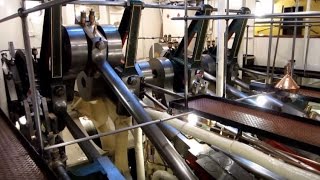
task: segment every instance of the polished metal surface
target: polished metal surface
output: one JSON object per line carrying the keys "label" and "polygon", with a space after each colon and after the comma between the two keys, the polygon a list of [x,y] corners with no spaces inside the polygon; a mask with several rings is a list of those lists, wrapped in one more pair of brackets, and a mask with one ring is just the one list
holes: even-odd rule
{"label": "polished metal surface", "polygon": [[86,35],[83,29],[80,25],[74,25],[72,26],[68,26],[64,27],[64,42],[63,40],[64,48],[64,54],[65,52],[64,59],[64,64],[67,65],[67,69],[72,73],[76,74],[78,73],[85,68],[85,66],[88,61],[88,43],[86,37]]}
{"label": "polished metal surface", "polygon": [[[250,69],[245,68],[241,68],[238,70],[242,70],[242,71],[250,73],[259,75],[264,76],[266,76],[266,73],[258,71],[257,71]],[[280,79],[281,79],[280,75],[278,74],[273,74],[273,78]]]}
{"label": "polished metal surface", "polygon": [[118,28],[112,25],[98,25],[97,28],[107,40],[107,47],[108,54],[107,58],[110,65],[114,67],[117,66],[121,65],[121,61],[125,59],[124,58],[122,51],[122,41],[120,35],[118,31]]}
{"label": "polished metal surface", "polygon": [[[151,117],[147,113],[137,99],[127,87],[121,79],[116,73],[107,61],[102,60],[94,61],[103,75],[107,83],[117,96],[121,102],[128,111],[138,123],[144,123],[152,121]],[[175,173],[176,176],[181,179],[197,179],[191,170],[186,163],[173,147],[171,144],[158,127],[155,124],[151,125],[142,127],[143,131],[153,144],[156,148],[159,153],[164,159]]]}
{"label": "polished metal surface", "polygon": [[[233,87],[227,84],[226,85],[226,90],[230,93],[239,98],[244,98],[245,101],[252,104],[257,105],[257,102],[256,101],[249,98],[248,99],[248,95]],[[206,72],[204,72],[204,79],[205,79],[212,82],[216,82],[216,77],[215,77],[210,74]]]}
{"label": "polished metal surface", "polygon": [[246,90],[250,90],[250,88],[249,84],[246,83],[241,80],[242,79],[237,78],[233,78],[232,81],[236,84],[242,88],[244,88]]}
{"label": "polished metal surface", "polygon": [[144,78],[144,82],[149,83],[151,83],[152,85],[153,81],[154,75],[152,70],[150,66],[150,61],[148,60],[141,60],[137,62],[137,64],[139,67],[141,71],[142,75]]}
{"label": "polished metal surface", "polygon": [[106,93],[105,91],[106,87],[106,86],[103,79],[99,76],[88,76],[86,72],[82,71],[77,75],[76,82],[77,86],[80,97],[86,101],[90,101],[95,100],[98,98],[104,97]]}
{"label": "polished metal surface", "polygon": [[[152,84],[160,87],[173,92],[173,88],[174,72],[173,66],[170,60],[166,58],[162,57],[160,58],[156,58],[152,59],[149,61],[150,65],[150,67],[152,70],[154,75],[153,78],[153,82]],[[155,95],[156,93],[156,97],[159,98],[163,99],[165,104],[168,104],[171,99],[172,101],[172,96],[168,96],[167,94],[154,92]]]}
{"label": "polished metal surface", "polygon": [[286,74],[275,86],[275,88],[288,91],[295,93],[297,92],[300,87],[297,84],[291,76],[290,74]]}
{"label": "polished metal surface", "polygon": [[285,75],[275,86],[275,88],[283,90],[292,92],[293,93],[297,93],[297,92],[299,89],[300,88],[292,77],[292,70],[294,69],[291,69],[293,66],[292,62],[289,62],[285,67],[284,73],[285,71]]}
{"label": "polished metal surface", "polygon": [[217,65],[215,58],[213,58],[208,54],[202,54],[201,61],[201,66],[204,70],[205,71],[209,73],[209,74],[213,74],[216,75]]}

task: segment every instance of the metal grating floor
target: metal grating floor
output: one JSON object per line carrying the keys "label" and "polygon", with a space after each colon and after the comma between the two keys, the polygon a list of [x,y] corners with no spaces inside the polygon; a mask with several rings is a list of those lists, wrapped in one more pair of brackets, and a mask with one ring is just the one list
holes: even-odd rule
{"label": "metal grating floor", "polygon": [[[208,116],[214,120],[220,121],[227,124],[231,125],[235,125],[251,131],[257,132],[277,140],[281,140],[283,142],[287,142],[296,146],[303,147],[314,152],[318,154],[320,147],[320,123],[316,123],[304,122],[305,121],[311,121],[308,119],[300,118],[296,117],[282,116],[261,110],[240,105],[231,103],[224,100],[216,99],[204,96],[205,97],[200,97],[202,96],[192,99],[190,99],[188,103],[189,107],[204,115],[204,117]],[[178,104],[182,105],[183,104],[177,103]]]}
{"label": "metal grating floor", "polygon": [[21,179],[25,180],[32,179],[42,180],[43,179],[47,179],[43,173],[30,156],[27,151],[20,142],[5,121],[1,116],[3,114],[0,114],[0,180],[17,180]]}

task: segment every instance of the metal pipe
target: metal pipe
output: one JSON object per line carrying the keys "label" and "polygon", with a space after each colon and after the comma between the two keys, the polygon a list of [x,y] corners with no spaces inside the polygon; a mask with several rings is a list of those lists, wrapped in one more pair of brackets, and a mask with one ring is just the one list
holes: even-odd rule
{"label": "metal pipe", "polygon": [[168,108],[158,101],[158,100],[147,93],[144,93],[144,95],[148,98],[154,103],[160,107],[164,110],[167,110]]}
{"label": "metal pipe", "polygon": [[41,10],[49,8],[55,6],[64,4],[69,3],[76,0],[53,0],[55,1],[51,1],[44,3],[41,4],[32,8],[26,9],[27,10],[19,9],[19,12],[6,17],[0,20],[0,23],[5,22],[12,19],[16,18],[20,16],[27,15],[27,14],[35,12]]}
{"label": "metal pipe", "polygon": [[[169,118],[171,119],[161,119],[153,121],[151,121],[135,125],[132,126],[119,129],[109,132],[102,133],[90,136],[80,137],[77,135],[77,139],[70,141],[53,145],[51,146],[45,147],[44,150],[48,150],[61,147],[67,146],[73,144],[87,142],[90,140],[96,139],[102,137],[116,134],[138,128],[143,127],[150,125],[155,124],[173,119],[174,118]],[[69,124],[71,124],[71,129],[76,129],[75,126],[79,127],[75,124],[73,124],[69,123],[70,122],[74,122],[69,115],[64,115],[66,120],[68,121]],[[186,112],[188,113],[183,113],[172,117],[177,118],[188,115],[189,114],[193,112]],[[78,129],[76,134],[80,134],[80,130],[83,135],[82,130]]]}
{"label": "metal pipe", "polygon": [[249,36],[249,25],[247,25],[246,28],[246,48],[245,52],[246,50],[245,63],[247,63],[248,54],[248,50]]}
{"label": "metal pipe", "polygon": [[307,35],[307,39],[305,51],[304,58],[305,62],[304,60],[304,76],[306,76],[306,72],[308,61],[309,47],[310,41],[310,37],[311,25],[309,25],[308,28]]}
{"label": "metal pipe", "polygon": [[[133,117],[138,123],[146,123],[152,121],[151,117],[147,113],[137,99],[138,99],[127,87],[126,85],[110,65],[107,60],[102,60],[97,59],[95,62],[102,75],[105,79],[109,86],[117,96],[119,100],[126,109]],[[177,152],[159,128],[154,124],[147,126],[143,126],[142,128],[147,137],[148,137],[159,153],[165,160],[173,171],[175,172],[178,178],[183,179],[196,179],[196,177],[192,171],[181,156]]]}
{"label": "metal pipe", "polygon": [[183,98],[185,97],[176,93],[160,87],[144,82],[145,83],[142,83],[145,87],[150,88],[153,90],[163,93],[179,98]]}
{"label": "metal pipe", "polygon": [[144,157],[143,140],[143,133],[141,129],[142,128],[138,128],[134,130],[135,151],[136,163],[137,175],[137,179],[141,180],[145,180],[145,172]]}
{"label": "metal pipe", "polygon": [[[313,168],[308,165],[305,164],[299,160],[294,158],[287,154],[277,149],[262,141],[256,139],[246,133],[242,133],[242,136],[239,138],[243,138],[242,139],[249,142],[265,151],[266,151],[267,154],[273,154],[273,156],[283,160],[288,163],[303,169],[309,171],[311,171],[319,175],[319,172],[315,171]],[[228,133],[234,136],[238,135],[237,134],[234,130],[220,123],[216,123],[217,126],[222,129],[227,130],[226,133]]]}
{"label": "metal pipe", "polygon": [[[225,42],[224,44],[225,38],[224,39],[225,33],[224,35],[225,31],[224,25],[225,25],[222,21],[218,21],[217,24],[218,29],[217,36],[217,72],[216,92],[217,96],[222,97],[225,93],[225,85],[224,87],[225,81],[225,77],[226,79],[225,72],[225,62],[224,64],[225,59],[225,55],[224,51],[225,49]],[[219,15],[223,15],[224,13],[225,5],[225,1],[223,0],[219,0],[217,1],[218,5],[218,13]]]}
{"label": "metal pipe", "polygon": [[[77,0],[79,1],[74,1],[68,4],[72,4],[91,5],[101,5],[112,6],[116,6],[127,7],[128,6],[127,2],[121,2],[103,1],[87,1]],[[169,5],[153,3],[145,3],[144,6],[144,8],[148,8],[165,9],[179,9],[183,10],[186,8],[183,6]],[[187,6],[187,9],[190,10],[200,10],[203,8],[200,6]],[[233,13],[237,13],[241,11],[237,9],[230,9],[229,11]],[[217,8],[213,8],[213,12],[217,11]]]}
{"label": "metal pipe", "polygon": [[[266,76],[266,73],[262,72],[249,69],[245,68],[242,68],[238,69],[249,73],[260,75],[262,76]],[[281,78],[278,74],[274,74],[273,77],[274,78],[281,79]]]}
{"label": "metal pipe", "polygon": [[[28,24],[27,17],[28,16],[24,15],[22,17],[21,15],[22,26],[23,36],[25,49],[26,57],[26,61],[28,73],[28,77],[30,86],[32,103],[33,107],[34,117],[36,127],[37,137],[39,142],[40,148],[40,152],[39,152],[42,156],[44,146],[41,127],[40,113],[38,97],[38,92],[36,88],[36,83],[33,64],[32,51],[30,42]],[[23,8],[25,5],[23,0],[23,2]]]}
{"label": "metal pipe", "polygon": [[184,25],[184,84],[185,82],[184,90],[185,108],[188,108],[188,90],[189,86],[188,69],[188,53],[187,55],[188,49],[188,19],[187,21],[188,13],[187,5],[188,1],[186,0],[184,2],[185,19],[184,20],[185,27]]}
{"label": "metal pipe", "polygon": [[[270,69],[271,55],[272,48],[272,44],[273,28],[273,18],[271,18],[270,30],[269,37],[268,51],[267,66],[267,73],[266,71],[267,75],[265,81],[266,84],[270,84],[271,83],[270,80],[270,71],[269,73]],[[272,0],[272,15],[274,12],[274,0]]]}
{"label": "metal pipe", "polygon": [[65,168],[63,164],[61,164],[63,163],[59,164],[54,168],[55,172],[60,180],[71,180],[71,179],[67,173]]}
{"label": "metal pipe", "polygon": [[[225,38],[224,41],[224,77],[227,77],[227,72],[228,70],[227,71],[228,66],[227,68],[228,60],[228,38],[229,19],[226,19],[226,24],[224,38]],[[224,83],[223,87],[224,87],[223,91],[223,95],[226,99],[227,98],[226,87],[227,82],[227,78],[224,78]],[[226,15],[229,15],[229,0],[227,0],[226,3]],[[235,57],[230,57],[230,59],[233,58]]]}
{"label": "metal pipe", "polygon": [[235,78],[231,80],[237,85],[247,90],[250,90],[250,86],[246,83],[242,81],[242,80],[238,78]]}
{"label": "metal pipe", "polygon": [[[292,48],[291,61],[290,65],[291,63],[291,77],[293,77],[294,71],[294,67],[295,61],[294,63],[295,59],[294,61],[295,55],[296,40],[297,36],[297,26],[294,26],[293,39]],[[298,12],[299,4],[299,0],[296,0],[295,12]],[[297,19],[294,20],[297,21]]]}
{"label": "metal pipe", "polygon": [[[270,156],[246,144],[240,142],[236,140],[232,140],[221,136],[221,135],[213,133],[209,131],[199,128],[188,123],[177,119],[174,119],[166,123],[176,128],[182,132],[189,135],[201,140],[218,148],[230,154],[242,157],[259,165],[287,179],[320,179],[320,176],[311,172],[303,170],[299,168],[286,163],[276,158]],[[155,118],[162,118],[170,116],[170,115],[160,112],[155,111],[147,108],[147,112]]]}
{"label": "metal pipe", "polygon": [[[212,20],[231,19],[256,19],[273,18],[277,18],[275,17],[282,18],[319,18],[320,16],[320,12],[318,11],[311,11],[309,12],[305,12],[285,13],[279,13],[260,15],[251,14],[233,15],[220,15],[200,16],[193,16],[187,17],[188,20],[208,20],[212,19]],[[183,17],[173,17],[172,20],[184,20],[185,18]]]}
{"label": "metal pipe", "polygon": [[[304,76],[306,76],[307,63],[309,47],[310,33],[311,29],[311,25],[308,23],[307,23],[304,32],[305,30],[304,39],[304,61],[305,59],[304,68]],[[306,9],[306,11],[309,11],[311,7],[311,0],[307,0]],[[308,18],[307,20],[309,20]]]}
{"label": "metal pipe", "polygon": [[[275,67],[275,65],[277,54],[279,42],[281,29],[280,26],[281,28],[281,22],[279,25],[278,31],[276,44],[274,56],[272,68],[271,78],[270,76],[271,80],[270,81],[271,83],[273,82],[273,78]],[[284,6],[282,6],[282,9],[281,11],[283,14],[284,10]]]}
{"label": "metal pipe", "polygon": [[[231,86],[227,84],[226,85],[226,90],[230,92],[232,94],[240,98],[245,98],[249,96],[247,95],[246,94]],[[216,78],[210,74],[206,72],[204,72],[204,78],[207,80],[214,82],[216,82]],[[251,99],[246,99],[246,101],[253,104],[257,104],[256,101],[255,101]]]}

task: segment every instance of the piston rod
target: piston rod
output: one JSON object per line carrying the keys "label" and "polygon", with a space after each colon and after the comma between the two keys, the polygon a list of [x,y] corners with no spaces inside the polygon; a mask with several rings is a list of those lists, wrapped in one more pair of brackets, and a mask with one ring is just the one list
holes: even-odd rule
{"label": "piston rod", "polygon": [[155,104],[162,108],[163,110],[167,110],[168,108],[165,106],[155,98],[147,93],[144,93],[145,96],[149,99]]}
{"label": "piston rod", "polygon": [[[109,86],[117,96],[119,100],[126,109],[133,117],[140,124],[152,121],[152,118],[148,114],[143,107],[139,102],[137,97],[130,91],[122,80],[107,61],[108,60],[98,59],[95,62],[102,75]],[[170,142],[165,136],[159,128],[154,124],[149,125],[141,127],[143,131],[150,140],[160,154],[168,164],[172,170],[176,173],[176,176],[180,179],[196,179],[196,177],[186,163],[174,148]]]}
{"label": "piston rod", "polygon": [[[242,71],[250,73],[259,75],[264,76],[266,76],[266,73],[264,72],[257,71],[250,69],[244,68],[240,68],[241,71],[242,69]],[[273,74],[273,78],[280,79],[282,78],[277,74]]]}
{"label": "piston rod", "polygon": [[144,82],[143,85],[146,87],[159,92],[164,93],[178,98],[182,98],[185,97],[176,93],[160,87],[147,83]]}

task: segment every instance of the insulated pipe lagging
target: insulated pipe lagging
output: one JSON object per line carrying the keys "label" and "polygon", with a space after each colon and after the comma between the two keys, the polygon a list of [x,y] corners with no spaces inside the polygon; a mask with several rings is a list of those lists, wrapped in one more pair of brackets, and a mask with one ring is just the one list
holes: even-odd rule
{"label": "insulated pipe lagging", "polygon": [[[269,170],[287,179],[298,180],[305,179],[320,180],[320,176],[308,171],[299,168],[283,162],[264,153],[250,146],[240,142],[222,137],[218,135],[200,128],[191,125],[185,122],[178,119],[174,119],[165,122],[174,127],[184,133],[190,135],[207,143],[215,146],[230,154],[234,154],[249,160],[264,167]],[[152,118],[157,119],[166,118],[171,116],[166,113],[161,112],[150,109],[145,110],[150,114]]]}
{"label": "insulated pipe lagging", "polygon": [[135,141],[135,151],[137,175],[137,179],[141,180],[145,180],[145,168],[144,163],[143,146],[143,137],[141,128],[136,128],[138,129],[134,130],[135,136],[134,135]]}
{"label": "insulated pipe lagging", "polygon": [[177,177],[170,173],[166,171],[162,170],[157,170],[157,171],[153,173],[152,178],[152,180],[178,180]]}
{"label": "insulated pipe lagging", "polygon": [[[138,123],[143,123],[152,121],[152,119],[144,109],[137,99],[127,87],[118,75],[106,60],[97,60],[95,62],[100,71],[101,71],[104,78],[110,87],[116,95],[123,105]],[[186,179],[190,180],[197,179],[197,178],[193,173],[184,160],[180,155],[174,148],[162,132],[155,124],[154,124],[152,125],[142,127],[143,131],[153,144],[156,148],[159,153],[168,164],[177,177],[184,180]]]}

